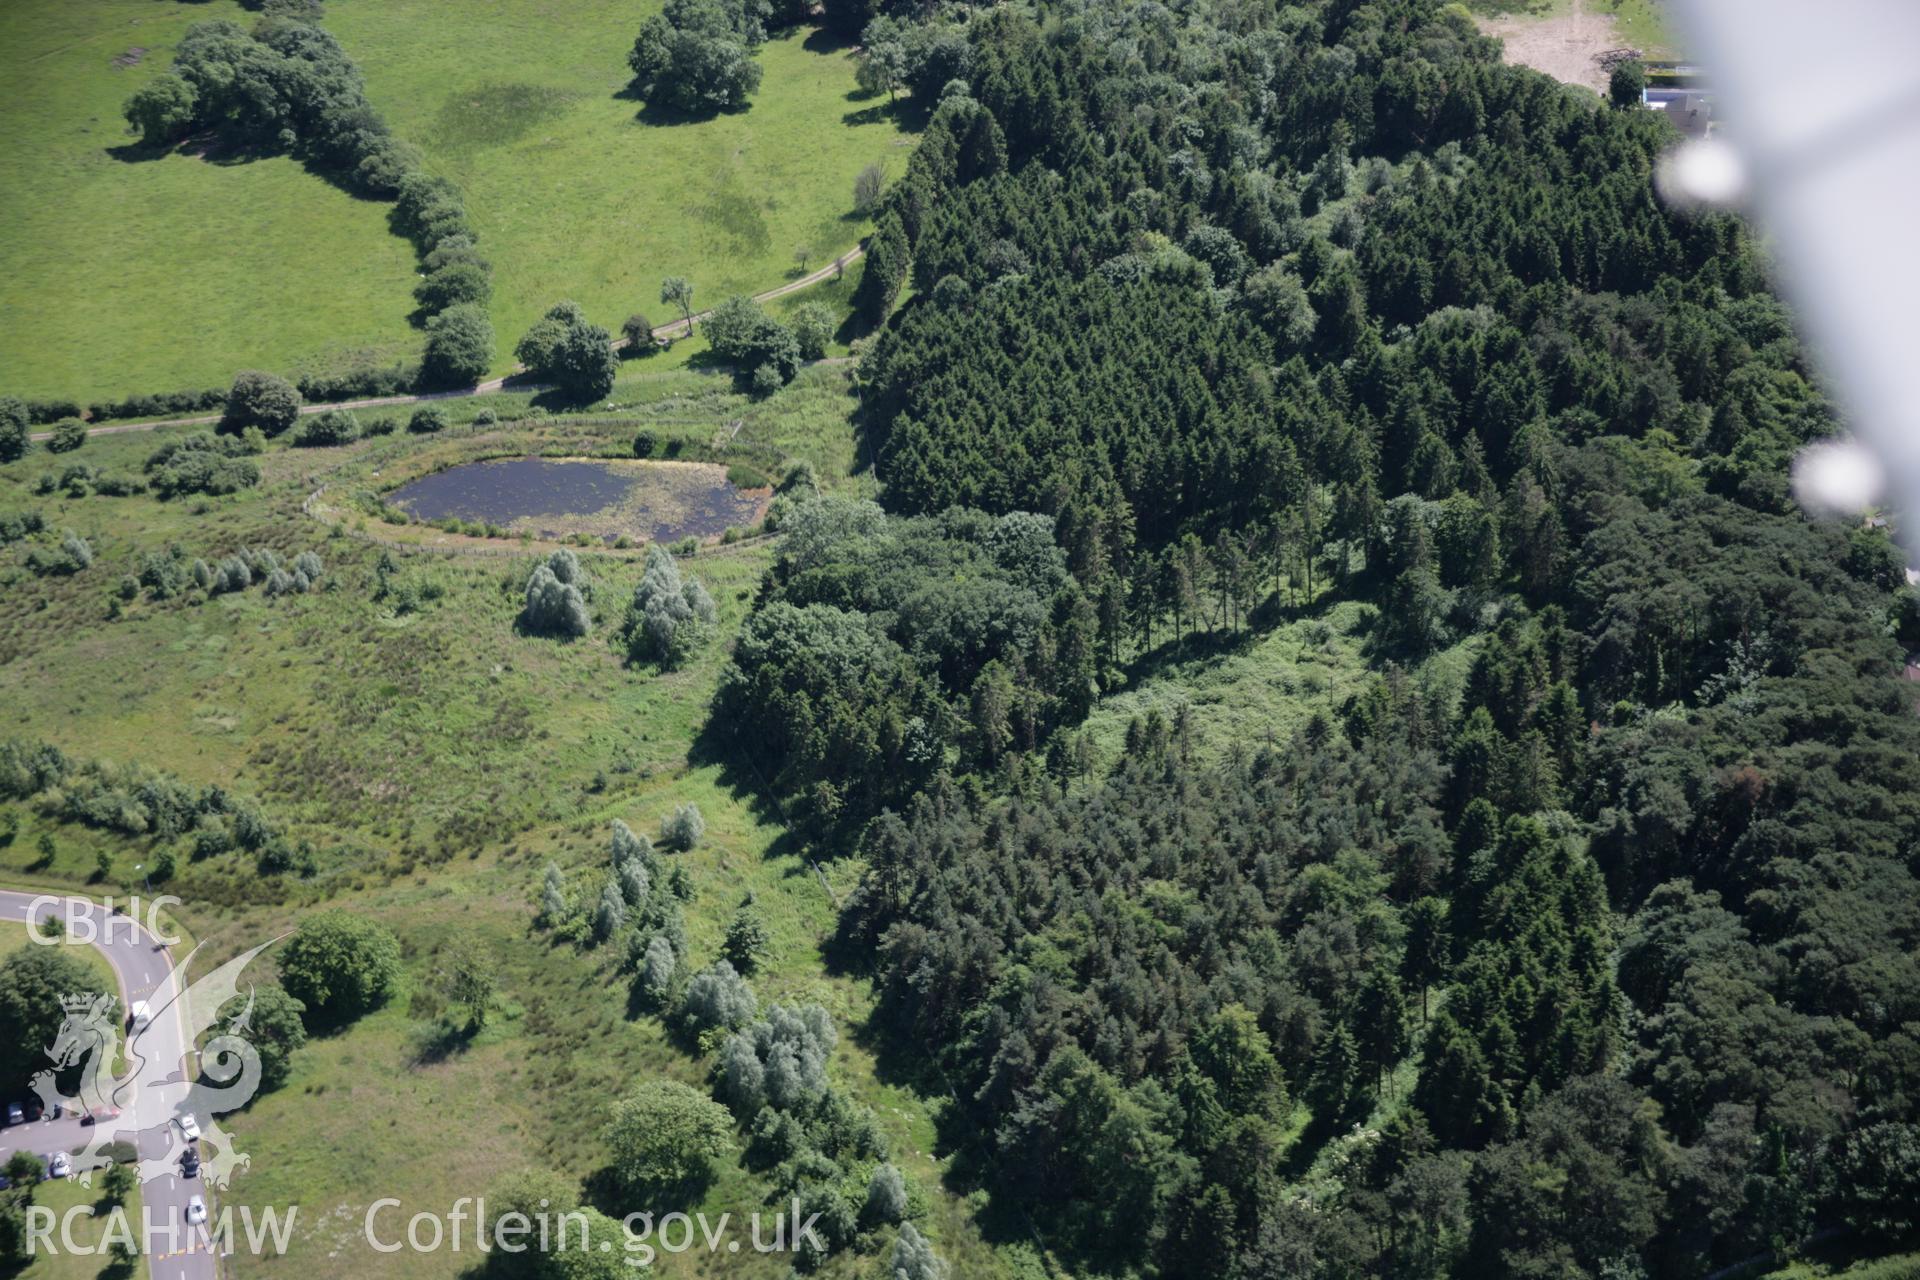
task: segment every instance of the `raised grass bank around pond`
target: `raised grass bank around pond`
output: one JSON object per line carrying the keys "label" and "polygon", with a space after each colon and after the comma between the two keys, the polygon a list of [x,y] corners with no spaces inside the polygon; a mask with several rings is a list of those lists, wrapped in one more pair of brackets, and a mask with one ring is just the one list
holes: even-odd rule
{"label": "raised grass bank around pond", "polygon": [[543,458],[530,456],[462,463],[418,478],[386,494],[386,500],[418,521],[453,519],[481,522],[544,538],[568,538],[582,533],[611,543],[623,535],[637,542],[711,538],[756,523],[764,515],[771,490],[736,488],[722,465],[697,462]]}

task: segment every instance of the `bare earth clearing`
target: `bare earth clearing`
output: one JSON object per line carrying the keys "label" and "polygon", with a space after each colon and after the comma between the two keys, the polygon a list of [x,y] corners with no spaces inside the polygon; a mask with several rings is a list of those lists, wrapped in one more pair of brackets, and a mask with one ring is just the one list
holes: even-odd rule
{"label": "bare earth clearing", "polygon": [[1595,55],[1622,46],[1613,15],[1589,10],[1585,0],[1572,0],[1567,12],[1543,17],[1520,15],[1478,18],[1477,23],[1483,32],[1504,40],[1504,61],[1511,65],[1526,65],[1566,83],[1582,85],[1604,95],[1609,77],[1594,60]]}

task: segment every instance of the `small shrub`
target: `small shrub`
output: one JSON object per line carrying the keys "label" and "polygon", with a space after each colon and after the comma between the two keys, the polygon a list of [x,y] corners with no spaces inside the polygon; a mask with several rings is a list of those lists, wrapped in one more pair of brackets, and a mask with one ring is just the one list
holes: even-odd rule
{"label": "small shrub", "polygon": [[305,419],[293,434],[293,444],[305,447],[327,447],[347,444],[358,438],[360,431],[358,421],[350,411],[339,409],[329,409]]}
{"label": "small shrub", "polygon": [[88,438],[86,424],[77,418],[69,418],[56,423],[52,429],[51,436],[47,443],[48,451],[56,453],[65,453],[77,450],[86,444]]}
{"label": "small shrub", "polygon": [[244,371],[237,375],[228,396],[220,428],[226,433],[238,433],[248,427],[258,427],[268,436],[277,435],[293,426],[299,415],[300,399],[298,391],[285,379],[261,371]]}
{"label": "small shrub", "polygon": [[448,416],[444,408],[436,404],[423,404],[414,410],[409,420],[408,427],[409,431],[418,434],[429,434],[441,432],[448,426]]}
{"label": "small shrub", "polygon": [[718,1028],[735,1029],[747,1025],[758,1013],[757,999],[746,982],[727,961],[721,960],[709,968],[701,971],[690,980],[682,1003],[682,1013],[697,1030]]}
{"label": "small shrub", "polygon": [[691,802],[684,802],[677,806],[672,815],[663,821],[661,828],[661,843],[670,849],[682,852],[690,851],[700,844],[706,829],[703,817],[697,805]]}
{"label": "small shrub", "polygon": [[697,579],[683,576],[671,553],[656,544],[648,549],[645,572],[631,599],[623,628],[629,656],[633,661],[653,661],[668,669],[682,663],[703,640],[718,616],[710,594]]}
{"label": "small shrub", "polygon": [[585,635],[590,627],[590,618],[582,590],[578,562],[572,552],[563,548],[554,552],[547,561],[535,567],[527,582],[521,623],[529,633],[569,636]]}
{"label": "small shrub", "polygon": [[791,326],[803,360],[816,361],[824,357],[827,345],[831,341],[835,328],[834,316],[831,310],[820,302],[808,302],[797,308],[792,315]]}
{"label": "small shrub", "polygon": [[885,170],[878,164],[868,164],[856,177],[853,190],[854,209],[863,215],[871,212],[878,206],[885,184]]}
{"label": "small shrub", "polygon": [[727,959],[742,973],[751,974],[756,971],[769,950],[770,936],[764,920],[752,905],[743,907],[736,913],[727,930],[722,949]]}
{"label": "small shrub", "polygon": [[622,323],[621,332],[626,341],[625,353],[630,356],[639,357],[650,355],[657,349],[652,333],[653,327],[647,317],[640,313],[633,313]]}

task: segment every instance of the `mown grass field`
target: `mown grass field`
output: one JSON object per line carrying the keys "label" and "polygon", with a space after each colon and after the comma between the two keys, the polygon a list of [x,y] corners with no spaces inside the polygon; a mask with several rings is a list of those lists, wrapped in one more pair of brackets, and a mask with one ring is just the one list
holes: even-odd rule
{"label": "mown grass field", "polygon": [[388,230],[386,205],[354,198],[284,157],[229,164],[177,153],[158,159],[133,159],[120,106],[134,90],[169,67],[173,48],[189,25],[212,19],[252,20],[235,0],[177,3],[166,0],[11,0],[0,8],[0,78],[8,87],[0,112],[0,328],[0,394],[92,398],[222,384],[240,367],[285,368],[306,357],[411,350],[418,342],[407,321],[415,272],[413,250]]}
{"label": "mown grass field", "polygon": [[[682,563],[707,583],[720,608],[718,635],[683,669],[667,674],[625,667],[609,636],[641,571],[634,554],[581,551],[598,618],[592,635],[571,643],[519,635],[512,624],[534,548],[487,538],[460,543],[505,554],[396,551],[402,573],[445,593],[404,617],[371,597],[380,547],[300,514],[302,497],[327,476],[367,477],[414,450],[456,450],[485,440],[458,426],[439,438],[387,437],[333,450],[269,450],[261,488],[219,500],[35,496],[33,478],[70,460],[40,453],[0,469],[0,512],[33,506],[94,540],[95,564],[71,578],[14,577],[0,593],[0,673],[10,732],[52,740],[75,755],[139,761],[252,796],[318,850],[313,880],[263,881],[237,856],[181,863],[182,913],[215,962],[292,925],[307,907],[333,901],[389,925],[407,948],[405,988],[381,1011],[304,1049],[289,1084],[223,1121],[253,1161],[229,1201],[301,1206],[288,1257],[235,1260],[239,1276],[430,1277],[470,1272],[475,1254],[375,1254],[360,1237],[365,1206],[385,1194],[440,1213],[508,1171],[541,1166],[584,1180],[604,1164],[596,1139],[612,1100],[643,1078],[667,1075],[704,1088],[711,1063],[628,996],[630,980],[609,951],[579,950],[532,928],[536,896],[549,860],[583,893],[599,882],[614,817],[650,834],[678,802],[698,803],[709,827],[704,844],[679,858],[695,886],[687,921],[691,965],[711,962],[734,910],[751,893],[772,931],[772,952],[754,985],[761,1001],[815,999],[833,1012],[840,1031],[834,1076],[877,1112],[896,1161],[928,1200],[925,1228],[962,1276],[1006,1275],[999,1253],[981,1239],[968,1200],[943,1192],[935,1141],[936,1104],[883,1079],[857,1035],[871,1002],[863,982],[832,972],[822,953],[851,869],[837,866],[830,884],[804,862],[750,779],[727,771],[724,725],[709,722],[713,692],[772,547],[762,541],[712,549]],[[613,394],[625,417],[603,429],[609,451],[630,444],[635,414],[682,422],[690,440],[740,420],[739,438],[814,461],[830,484],[854,490],[847,369],[822,367],[764,403],[733,394],[725,377],[691,371],[636,371]],[[318,551],[327,564],[321,591],[275,602],[259,592],[135,604],[108,620],[113,587],[143,553],[172,541],[198,556],[257,543]],[[500,999],[489,1027],[462,1050],[442,1056],[427,1049],[436,1014],[435,953],[457,932],[471,933],[499,965]],[[54,835],[57,855],[36,877],[84,885],[102,848],[114,855],[114,873],[94,892],[122,892],[151,846],[46,818],[14,803],[20,834],[0,854],[0,877],[36,864],[39,833]],[[791,1258],[742,1254],[662,1257],[656,1275],[781,1278]],[[740,1216],[768,1208],[765,1177],[725,1160],[699,1207]],[[95,438],[75,457],[112,471],[134,471],[165,434]],[[557,420],[529,425],[523,442],[593,433],[602,427]],[[822,1274],[864,1277],[878,1264],[872,1254],[836,1258]],[[16,546],[0,551],[0,575],[20,560]]]}
{"label": "mown grass field", "polygon": [[[39,1183],[34,1192],[34,1203],[53,1210],[57,1217],[53,1240],[55,1252],[38,1252],[24,1269],[11,1273],[11,1280],[94,1280],[98,1277],[119,1275],[104,1253],[68,1253],[63,1248],[58,1224],[71,1209],[91,1207],[95,1216],[76,1220],[72,1234],[77,1246],[104,1251],[109,1208],[97,1189],[89,1189],[68,1181]],[[141,1229],[141,1200],[137,1188],[127,1195],[123,1208],[126,1221],[136,1239]]]}
{"label": "mown grass field", "polygon": [[[665,323],[658,286],[667,273],[691,278],[699,307],[773,287],[800,274],[795,250],[809,248],[811,269],[853,246],[868,227],[850,212],[852,178],[871,161],[902,172],[907,139],[872,101],[857,98],[848,52],[804,31],[784,34],[763,48],[764,84],[749,110],[706,120],[661,123],[625,96],[627,48],[649,9],[591,0],[494,0],[453,10],[426,0],[331,6],[326,24],[366,72],[371,102],[444,173],[460,182],[495,269],[496,373],[509,369],[514,341],[551,303],[570,296],[611,329],[636,309]],[[156,159],[134,155],[119,111],[126,97],[169,65],[173,48],[190,24],[216,18],[254,20],[236,1],[99,0],[84,5],[20,0],[0,8],[0,72],[12,87],[0,112],[0,225],[1,393],[87,400],[224,383],[241,367],[290,370],[392,360],[417,350],[420,335],[408,323],[417,268],[410,245],[389,231],[387,203],[358,199],[287,158],[207,159],[181,151]]]}
{"label": "mown grass field", "polygon": [[809,248],[808,269],[818,268],[855,244],[868,228],[851,210],[853,179],[867,163],[885,163],[895,176],[904,171],[906,137],[883,111],[884,99],[857,96],[850,52],[807,28],[778,33],[759,51],[764,83],[746,110],[699,120],[662,120],[624,93],[631,75],[624,61],[641,21],[655,7],[594,0],[486,0],[451,11],[434,0],[332,5],[327,23],[366,72],[369,96],[398,132],[426,149],[430,167],[460,182],[495,277],[494,317],[503,369],[512,344],[553,302],[570,297],[610,329],[636,310],[661,325],[674,317],[658,300],[662,277],[681,274],[694,283],[696,309],[773,287],[801,274],[795,250]]}

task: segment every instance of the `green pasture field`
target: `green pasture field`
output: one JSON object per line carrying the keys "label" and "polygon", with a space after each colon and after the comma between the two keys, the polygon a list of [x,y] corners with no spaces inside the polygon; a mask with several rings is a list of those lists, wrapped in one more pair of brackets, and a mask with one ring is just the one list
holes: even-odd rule
{"label": "green pasture field", "polygon": [[[825,877],[803,861],[755,782],[728,766],[727,726],[710,715],[715,687],[773,549],[765,540],[711,548],[682,563],[707,584],[720,609],[718,632],[681,671],[628,669],[611,636],[642,568],[637,554],[580,549],[596,627],[574,643],[517,634],[520,587],[539,548],[470,538],[480,553],[393,551],[402,577],[444,593],[404,616],[372,598],[382,525],[354,517],[335,528],[301,514],[302,499],[319,484],[368,484],[416,452],[492,448],[496,443],[459,425],[439,437],[390,436],[323,451],[270,447],[260,488],[221,499],[34,495],[34,477],[69,461],[40,452],[0,468],[0,512],[32,506],[94,541],[95,564],[71,578],[36,578],[18,569],[20,547],[0,549],[0,667],[12,733],[52,740],[73,755],[137,761],[250,796],[316,850],[316,876],[263,881],[239,854],[179,864],[180,911],[215,962],[292,926],[307,907],[336,903],[389,925],[406,948],[405,988],[382,1010],[302,1050],[289,1083],[224,1121],[253,1162],[226,1198],[237,1204],[302,1206],[289,1257],[234,1259],[238,1276],[451,1277],[473,1269],[473,1253],[376,1255],[360,1238],[370,1185],[437,1213],[513,1169],[544,1166],[583,1181],[604,1164],[596,1139],[612,1101],[639,1080],[666,1074],[704,1088],[712,1062],[629,997],[630,978],[608,950],[579,950],[532,928],[535,902],[550,860],[578,894],[596,890],[614,817],[651,834],[679,802],[698,803],[709,828],[701,847],[679,856],[696,890],[686,919],[692,965],[716,959],[727,922],[750,894],[769,925],[773,950],[753,983],[761,1000],[819,1000],[841,1030],[834,1076],[876,1111],[896,1161],[927,1201],[924,1228],[961,1275],[1007,1275],[1001,1253],[983,1239],[966,1197],[944,1191],[932,1101],[884,1078],[859,1035],[872,1001],[863,981],[834,972],[822,954],[854,868],[841,862]],[[635,420],[677,423],[694,442],[737,420],[737,439],[815,462],[828,484],[855,491],[846,368],[828,365],[762,403],[736,394],[725,377],[692,370],[633,373],[615,389],[612,421],[555,419],[493,429],[522,448],[629,449]],[[254,544],[319,552],[327,566],[319,591],[271,602],[260,592],[132,603],[108,619],[119,577],[172,541],[203,557]],[[153,845],[43,818],[16,801],[19,836],[0,852],[0,877],[35,864],[40,831],[55,835],[57,855],[38,878],[84,885],[100,848],[113,854],[113,874],[93,891],[124,891]],[[472,933],[499,965],[500,1001],[486,1030],[452,1052],[436,1044],[435,952],[457,931]],[[783,1277],[791,1258],[743,1254],[661,1257],[660,1276]],[[765,1176],[725,1160],[700,1205],[713,1214],[769,1210]],[[109,471],[132,471],[170,431],[95,438],[76,457]],[[874,1253],[832,1259],[822,1275],[867,1276],[878,1263]]]}
{"label": "green pasture field", "polygon": [[285,368],[304,358],[364,352],[392,358],[418,346],[407,320],[416,268],[412,249],[388,230],[387,205],[356,198],[283,157],[235,163],[177,152],[158,159],[134,158],[120,108],[131,92],[169,67],[173,49],[189,25],[212,19],[252,20],[235,0],[177,3],[172,0],[11,0],[0,8],[0,77],[8,86],[0,116],[0,333],[0,393],[95,400],[133,393],[222,385],[241,367]]}
{"label": "green pasture field", "polygon": [[882,98],[858,94],[850,51],[809,28],[777,32],[758,53],[764,81],[746,110],[698,120],[661,119],[625,93],[631,74],[624,61],[641,21],[655,7],[591,0],[484,0],[452,10],[435,0],[342,1],[329,7],[327,24],[366,73],[369,97],[398,133],[424,147],[430,167],[461,184],[484,251],[494,263],[493,319],[501,342],[496,370],[505,371],[513,343],[552,303],[570,297],[610,329],[638,310],[659,326],[674,317],[658,300],[662,277],[681,274],[694,283],[696,310],[804,275],[794,254],[805,246],[812,271],[854,246],[870,227],[851,208],[854,177],[870,162],[903,174],[909,137],[898,129]]}
{"label": "green pasture field", "polygon": [[[551,303],[570,296],[611,329],[635,310],[665,324],[659,280],[675,273],[693,280],[698,308],[798,278],[801,247],[810,271],[854,246],[869,225],[851,212],[852,178],[869,162],[903,172],[907,142],[881,102],[857,94],[849,52],[809,29],[780,34],[760,52],[765,82],[748,110],[699,121],[659,121],[626,96],[625,54],[646,10],[586,0],[495,0],[454,10],[422,0],[375,5],[346,0],[329,8],[326,24],[366,72],[371,102],[427,153],[430,167],[459,181],[495,269],[496,373],[509,370],[514,341]],[[89,400],[226,383],[239,368],[329,368],[402,359],[419,348],[408,319],[418,270],[411,247],[388,228],[389,204],[357,198],[287,158],[203,157],[186,148],[155,160],[132,152],[119,108],[136,88],[165,69],[185,28],[205,19],[253,20],[234,0],[187,4],[155,0],[19,0],[0,9],[0,69],[13,89],[1,110],[0,239],[0,393]]]}

